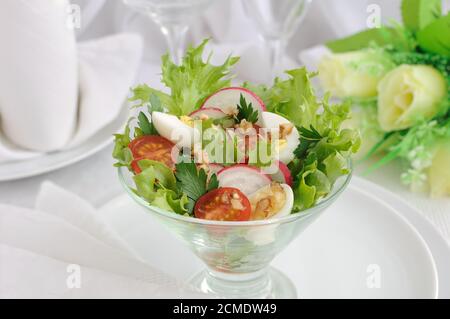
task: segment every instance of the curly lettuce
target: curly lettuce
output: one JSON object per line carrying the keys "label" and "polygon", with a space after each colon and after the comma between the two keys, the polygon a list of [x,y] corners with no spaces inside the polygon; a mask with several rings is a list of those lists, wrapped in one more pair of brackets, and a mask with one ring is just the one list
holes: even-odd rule
{"label": "curly lettuce", "polygon": [[114,147],[112,155],[117,161],[113,166],[119,167],[123,166],[130,167],[133,157],[131,151],[128,146],[131,142],[130,133],[130,128],[128,123],[124,130],[124,134],[118,134],[120,133],[114,135]]}
{"label": "curly lettuce", "polygon": [[199,108],[207,97],[222,88],[230,86],[231,82],[229,75],[231,67],[238,62],[239,58],[230,56],[225,60],[223,64],[216,66],[211,63],[211,53],[204,62],[203,58],[204,52],[208,40],[204,40],[198,47],[190,47],[183,58],[181,65],[174,64],[167,53],[162,58],[162,81],[170,91],[170,95],[154,89],[144,84],[133,89],[133,95],[130,100],[138,102],[137,106],[141,106],[150,102],[150,99],[153,94],[157,96],[168,113],[178,116],[187,115]]}
{"label": "curly lettuce", "polygon": [[185,194],[179,194],[176,185],[176,180],[173,171],[167,166],[160,162],[149,160],[142,160],[137,163],[143,171],[133,177],[136,187],[135,193],[146,200],[153,206],[182,215],[187,213],[186,204],[187,206],[189,200]]}

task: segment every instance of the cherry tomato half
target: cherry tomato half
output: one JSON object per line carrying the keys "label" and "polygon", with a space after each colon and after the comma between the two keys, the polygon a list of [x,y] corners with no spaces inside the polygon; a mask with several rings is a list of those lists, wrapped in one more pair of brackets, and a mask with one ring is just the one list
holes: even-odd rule
{"label": "cherry tomato half", "polygon": [[172,152],[175,144],[168,140],[163,137],[155,135],[147,135],[133,140],[128,146],[132,152],[134,160],[131,165],[134,172],[137,174],[141,172],[138,162],[143,159],[147,159],[161,162],[173,169],[175,164],[172,158]]}
{"label": "cherry tomato half", "polygon": [[194,211],[195,217],[208,220],[229,221],[245,221],[249,220],[251,212],[251,205],[248,198],[238,189],[229,187],[222,188],[219,188],[209,192],[199,198],[195,206]]}

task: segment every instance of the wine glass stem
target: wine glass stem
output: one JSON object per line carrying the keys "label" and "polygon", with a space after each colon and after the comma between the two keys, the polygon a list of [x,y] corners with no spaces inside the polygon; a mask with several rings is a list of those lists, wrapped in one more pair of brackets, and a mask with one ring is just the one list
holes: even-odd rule
{"label": "wine glass stem", "polygon": [[188,30],[188,25],[180,24],[171,24],[169,25],[161,25],[161,30],[164,35],[166,39],[171,57],[175,64],[181,64],[184,50],[184,46],[186,34]]}
{"label": "wine glass stem", "polygon": [[270,83],[274,78],[279,75],[279,73],[284,53],[284,41],[281,39],[276,39],[274,40],[269,40],[267,41],[269,46],[270,58]]}

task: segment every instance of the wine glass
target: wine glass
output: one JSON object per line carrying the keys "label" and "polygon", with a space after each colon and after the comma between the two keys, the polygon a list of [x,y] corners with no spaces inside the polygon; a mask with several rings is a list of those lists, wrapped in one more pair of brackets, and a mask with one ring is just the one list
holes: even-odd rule
{"label": "wine glass", "polygon": [[268,47],[270,54],[270,61],[271,81],[278,73],[280,65],[285,53],[285,48],[288,41],[302,21],[307,11],[312,0],[242,0],[243,5],[247,15],[254,23],[263,39]]}
{"label": "wine glass", "polygon": [[180,63],[183,55],[185,38],[190,24],[192,20],[200,15],[214,0],[123,0],[125,4],[142,13],[147,15],[159,25],[161,31],[165,37],[168,44],[169,52],[174,62],[178,64]]}
{"label": "wine glass", "polygon": [[[309,209],[276,219],[239,222],[228,222],[200,219],[177,214],[152,206],[137,194],[134,190],[133,174],[125,168],[121,167],[118,171],[120,180],[127,193],[148,213],[149,218],[154,218],[180,240],[200,258],[206,266],[205,270],[194,276],[189,283],[200,291],[221,298],[236,298],[240,299],[259,298],[297,298],[297,293],[295,287],[287,276],[270,266],[271,261],[294,239],[300,234],[326,210],[339,196],[345,189],[351,178],[351,174],[340,177],[334,184],[330,194],[318,202],[316,206]],[[351,168],[351,163],[349,158],[347,167]],[[183,262],[181,259],[173,262]]]}

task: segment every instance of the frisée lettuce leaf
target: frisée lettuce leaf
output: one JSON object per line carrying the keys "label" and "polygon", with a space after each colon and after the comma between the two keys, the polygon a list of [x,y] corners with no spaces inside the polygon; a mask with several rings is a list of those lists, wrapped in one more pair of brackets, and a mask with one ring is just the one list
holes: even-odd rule
{"label": "fris\u00e9e lettuce leaf", "polygon": [[150,102],[150,99],[153,94],[159,98],[164,108],[171,114],[178,116],[187,115],[199,108],[207,97],[222,88],[230,86],[231,83],[229,78],[230,68],[238,62],[239,58],[230,56],[220,65],[213,65],[211,62],[211,53],[204,62],[203,57],[206,45],[209,40],[204,40],[198,47],[189,47],[183,59],[181,65],[174,64],[168,53],[162,57],[162,81],[170,91],[170,95],[152,88],[144,84],[133,89],[133,95],[129,101],[139,101],[138,107]]}
{"label": "fris\u00e9e lettuce leaf", "polygon": [[143,171],[133,177],[136,187],[135,193],[148,201],[153,206],[180,214],[186,214],[187,212],[186,206],[188,202],[187,196],[183,194],[178,194],[175,177],[171,169],[162,163],[150,160],[142,160],[137,163]]}

